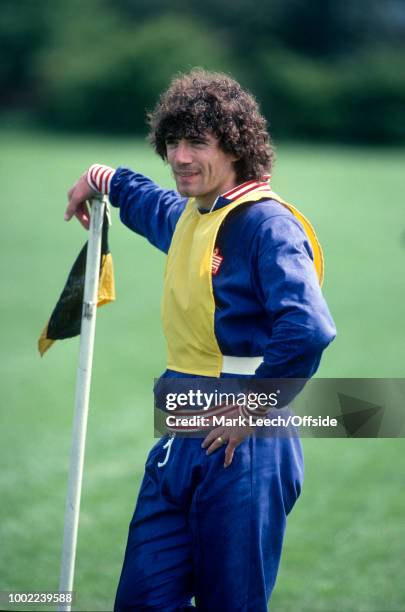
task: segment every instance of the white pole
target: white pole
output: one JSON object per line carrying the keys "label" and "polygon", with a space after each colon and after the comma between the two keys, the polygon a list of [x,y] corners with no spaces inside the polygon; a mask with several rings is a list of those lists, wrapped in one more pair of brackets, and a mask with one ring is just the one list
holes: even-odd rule
{"label": "white pole", "polygon": [[[91,208],[91,215],[87,253],[83,308],[82,313],[79,358],[77,373],[74,422],[73,426],[65,518],[59,592],[73,591],[73,584],[76,550],[85,446],[89,400],[95,331],[101,248],[102,231],[105,203],[102,199],[93,198]],[[58,611],[71,611],[71,603],[61,604]]]}

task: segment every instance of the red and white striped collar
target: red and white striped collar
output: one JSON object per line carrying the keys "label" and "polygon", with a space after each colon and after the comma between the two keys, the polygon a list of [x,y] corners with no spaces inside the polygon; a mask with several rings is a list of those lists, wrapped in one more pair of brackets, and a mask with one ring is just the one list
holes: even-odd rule
{"label": "red and white striped collar", "polygon": [[213,212],[235,201],[239,198],[248,194],[252,194],[256,191],[263,191],[267,190],[271,192],[269,181],[272,175],[265,175],[259,180],[251,180],[238,185],[217,197],[213,203],[210,209],[200,209],[200,213],[204,214]]}
{"label": "red and white striped collar", "polygon": [[243,196],[244,196],[258,189],[269,188],[269,183],[270,175],[264,175],[261,180],[251,180],[243,183],[218,196],[232,202]]}

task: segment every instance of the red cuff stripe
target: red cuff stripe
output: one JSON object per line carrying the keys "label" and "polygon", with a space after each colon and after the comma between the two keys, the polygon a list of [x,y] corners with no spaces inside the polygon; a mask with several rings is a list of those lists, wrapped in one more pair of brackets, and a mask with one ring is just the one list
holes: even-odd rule
{"label": "red cuff stripe", "polygon": [[104,169],[100,172],[98,184],[100,185],[100,190],[102,193],[106,193],[105,188],[105,178],[108,173],[108,168]]}

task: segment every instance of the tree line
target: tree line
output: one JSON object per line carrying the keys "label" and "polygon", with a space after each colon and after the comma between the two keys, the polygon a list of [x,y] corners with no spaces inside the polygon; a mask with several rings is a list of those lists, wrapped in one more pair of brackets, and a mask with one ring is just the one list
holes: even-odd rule
{"label": "tree line", "polygon": [[193,2],[182,0],[56,0],[3,0],[0,24],[0,112],[5,116],[25,115],[45,126],[61,129],[140,134],[145,132],[145,116],[175,73],[197,66],[226,71],[238,79],[255,94],[276,138],[300,138],[351,142],[400,143],[405,141],[403,110],[405,102],[405,0],[358,0],[354,3],[347,0],[268,0],[253,5],[247,0]]}

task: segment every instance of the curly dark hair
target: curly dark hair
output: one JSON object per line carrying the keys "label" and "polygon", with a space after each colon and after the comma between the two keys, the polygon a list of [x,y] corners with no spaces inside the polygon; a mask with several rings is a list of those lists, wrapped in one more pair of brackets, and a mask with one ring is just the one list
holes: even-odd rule
{"label": "curly dark hair", "polygon": [[197,68],[186,74],[181,74],[172,81],[169,87],[161,96],[153,112],[148,115],[150,130],[149,139],[155,150],[162,159],[167,160],[166,144],[168,140],[184,138],[189,139],[199,137],[209,130],[218,137],[221,149],[239,158],[234,164],[238,182],[261,178],[270,171],[274,160],[274,152],[267,129],[267,122],[260,112],[257,102],[249,92],[243,89],[237,81],[224,73],[210,72]]}

